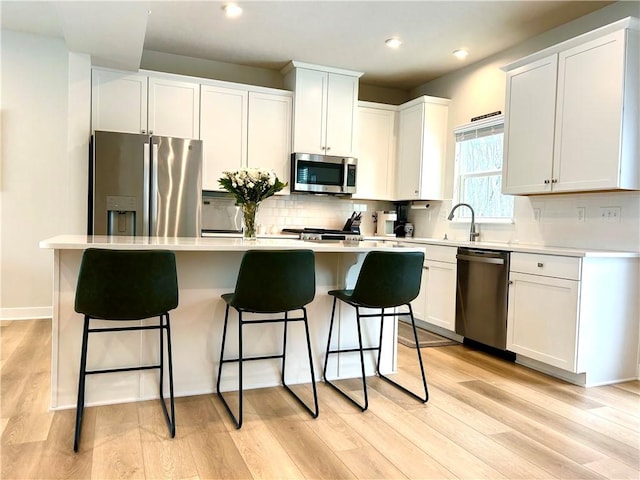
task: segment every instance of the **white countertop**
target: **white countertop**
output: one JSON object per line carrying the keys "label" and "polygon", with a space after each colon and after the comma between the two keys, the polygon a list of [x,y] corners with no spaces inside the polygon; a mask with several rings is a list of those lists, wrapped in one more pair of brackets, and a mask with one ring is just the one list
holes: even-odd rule
{"label": "white countertop", "polygon": [[[354,253],[381,250],[393,251],[404,247],[395,242],[385,242],[375,239],[358,242],[336,241],[302,241],[295,238],[278,237],[260,238],[256,240],[245,240],[240,237],[232,237],[226,236],[221,238],[205,237],[151,237],[66,235],[61,235],[41,241],[39,246],[46,249],[73,250],[91,248],[130,249],[167,249],[175,251],[192,251],[215,252],[244,251],[251,249],[308,249],[318,252],[347,252]],[[423,251],[424,247],[416,245],[411,250]]]}
{"label": "white countertop", "polygon": [[[395,241],[406,244],[406,243],[430,245],[436,245],[456,247],[462,246],[514,252],[579,257],[603,257],[626,258],[640,258],[640,252],[573,248],[530,244],[518,243],[505,243],[477,241],[477,242],[443,239],[413,237],[397,238],[396,239],[385,237],[388,241]],[[367,240],[372,239],[379,239],[384,237],[366,237]]]}
{"label": "white countertop", "polygon": [[294,235],[268,235],[260,237],[256,240],[245,240],[237,234],[218,234],[205,237],[121,237],[74,235],[61,235],[40,241],[40,248],[57,249],[111,248],[116,249],[157,249],[164,248],[176,251],[245,251],[249,249],[310,249],[317,252],[363,252],[373,250],[393,250],[400,247],[405,248],[410,244],[420,250],[420,245],[435,245],[455,247],[464,246],[514,252],[580,257],[640,258],[640,252],[573,248],[518,243],[476,242],[415,237],[405,238],[366,236],[363,242],[328,241],[301,241]]}

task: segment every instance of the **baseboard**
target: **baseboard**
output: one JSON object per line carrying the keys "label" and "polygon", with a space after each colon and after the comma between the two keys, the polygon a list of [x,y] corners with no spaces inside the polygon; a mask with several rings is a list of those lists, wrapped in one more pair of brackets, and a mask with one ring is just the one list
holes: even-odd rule
{"label": "baseboard", "polygon": [[0,308],[0,320],[30,320],[37,319],[52,318],[52,306],[46,307],[28,307],[6,308]]}

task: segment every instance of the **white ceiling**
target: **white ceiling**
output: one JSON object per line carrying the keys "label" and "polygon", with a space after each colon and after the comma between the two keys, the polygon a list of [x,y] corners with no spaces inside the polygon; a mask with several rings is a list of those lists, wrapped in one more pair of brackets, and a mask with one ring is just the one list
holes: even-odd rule
{"label": "white ceiling", "polygon": [[[279,70],[291,60],[295,60],[365,72],[361,81],[366,84],[409,89],[513,46],[529,38],[612,3],[597,1],[248,1],[237,1],[244,11],[240,18],[226,19],[221,8],[225,1],[56,1],[38,2],[1,0],[1,28],[63,38],[71,51],[92,54],[92,64],[134,70],[139,68],[143,49],[243,65]],[[399,36],[404,43],[397,51],[384,46],[384,39]],[[452,56],[452,50],[467,47],[471,53],[463,63]]]}

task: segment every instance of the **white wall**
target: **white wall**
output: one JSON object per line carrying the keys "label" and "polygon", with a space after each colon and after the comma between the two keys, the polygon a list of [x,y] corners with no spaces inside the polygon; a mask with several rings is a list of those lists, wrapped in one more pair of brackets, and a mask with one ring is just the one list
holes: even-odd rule
{"label": "white wall", "polygon": [[[488,241],[515,241],[560,246],[628,250],[637,251],[640,247],[640,193],[635,192],[601,193],[516,197],[515,210],[515,223],[511,225],[480,225],[481,239]],[[637,2],[618,2],[593,13],[545,33],[483,61],[420,86],[412,91],[412,98],[423,94],[451,99],[449,110],[449,141],[447,147],[446,184],[445,197],[451,199],[453,187],[455,139],[453,133],[455,127],[468,123],[472,117],[499,110],[504,112],[505,98],[505,75],[500,67],[527,55],[578,35],[628,16],[640,15]],[[449,238],[466,239],[468,235],[468,224],[455,224],[446,220],[451,204],[451,200],[440,202],[430,202],[430,210],[412,210],[410,217],[415,226],[416,236],[441,238],[446,232]],[[620,223],[604,223],[599,219],[600,207],[621,206],[622,218]],[[578,220],[577,210],[579,206],[586,208],[586,217],[584,222]],[[535,208],[539,213],[539,220],[534,219]]]}
{"label": "white wall", "polygon": [[38,249],[39,241],[62,232],[83,233],[86,208],[86,181],[81,174],[86,168],[86,135],[82,141],[77,131],[78,122],[83,122],[87,132],[90,92],[87,82],[90,67],[88,59],[68,53],[64,41],[6,31],[2,31],[1,53],[2,81],[1,91],[2,129],[0,247],[0,319],[50,316],[52,284],[52,252]]}

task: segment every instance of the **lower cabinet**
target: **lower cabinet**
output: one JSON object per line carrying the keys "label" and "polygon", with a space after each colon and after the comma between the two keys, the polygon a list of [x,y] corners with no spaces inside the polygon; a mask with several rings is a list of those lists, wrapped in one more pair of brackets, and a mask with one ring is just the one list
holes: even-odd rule
{"label": "lower cabinet", "polygon": [[420,294],[412,303],[415,317],[428,323],[445,329],[454,332],[455,326],[456,275],[457,271],[456,256],[457,247],[436,246],[428,245],[426,249],[425,261],[423,268]]}
{"label": "lower cabinet", "polygon": [[510,282],[507,329],[507,349],[518,354],[518,361],[586,386],[617,382],[636,378],[638,347],[638,258],[572,257],[521,253],[511,253]]}

